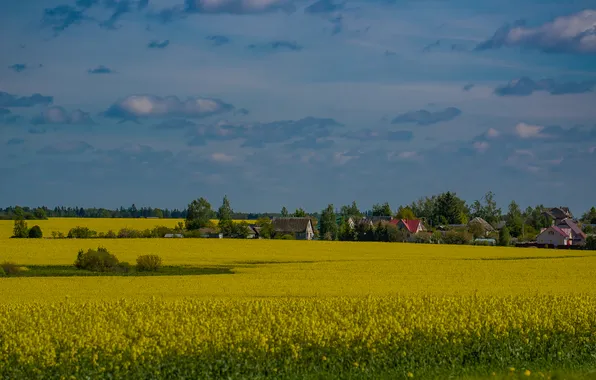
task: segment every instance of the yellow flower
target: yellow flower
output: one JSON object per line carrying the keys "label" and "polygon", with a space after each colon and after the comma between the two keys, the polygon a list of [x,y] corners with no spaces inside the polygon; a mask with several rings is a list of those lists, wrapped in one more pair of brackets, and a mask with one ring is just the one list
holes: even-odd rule
{"label": "yellow flower", "polygon": [[414,377],[414,374],[412,372],[408,372],[407,375],[407,377],[412,378]]}
{"label": "yellow flower", "polygon": [[325,361],[327,360],[326,356],[322,356],[322,360]]}
{"label": "yellow flower", "polygon": [[530,370],[526,370],[524,373],[525,376],[530,376],[531,375],[531,371]]}

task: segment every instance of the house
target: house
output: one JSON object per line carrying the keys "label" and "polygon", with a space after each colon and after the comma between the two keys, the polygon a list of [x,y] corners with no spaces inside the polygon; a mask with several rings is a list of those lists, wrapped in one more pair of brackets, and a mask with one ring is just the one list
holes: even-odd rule
{"label": "house", "polygon": [[211,228],[202,228],[198,230],[201,238],[217,238],[222,239],[223,237],[223,233],[219,232],[215,229]]}
{"label": "house", "polygon": [[298,240],[312,240],[314,237],[314,231],[311,219],[307,217],[284,217],[280,218],[272,218],[272,226],[276,235],[292,235]]}
{"label": "house", "polygon": [[421,220],[394,219],[389,222],[389,224],[396,225],[399,229],[403,229],[407,230],[411,234],[415,234],[426,230]]}
{"label": "house", "polygon": [[572,245],[585,245],[587,236],[578,225],[576,222],[571,219],[567,218],[559,222],[556,226],[564,230],[567,229],[571,230],[572,241]]}
{"label": "house", "polygon": [[572,236],[571,229],[563,229],[557,226],[551,226],[541,230],[540,234],[537,236],[536,241],[538,245],[552,245],[556,247],[559,246],[572,245]]}
{"label": "house", "polygon": [[185,237],[181,234],[179,234],[177,233],[173,234],[169,233],[171,234],[166,234],[165,233],[164,238],[182,238]]}
{"label": "house", "polygon": [[561,207],[546,208],[541,214],[552,220],[554,225],[558,224],[560,222],[565,219],[570,218],[574,218],[568,207],[559,206]]}
{"label": "house", "polygon": [[483,228],[486,234],[488,234],[495,231],[495,228],[485,220],[484,219],[479,217],[475,217],[468,223],[468,227],[476,223],[481,225]]}
{"label": "house", "polygon": [[382,222],[390,222],[395,219],[391,216],[371,216],[366,218],[371,221],[374,225],[376,225]]}
{"label": "house", "polygon": [[261,227],[259,227],[255,225],[249,225],[248,227],[249,229],[247,237],[249,239],[260,239],[260,233]]}

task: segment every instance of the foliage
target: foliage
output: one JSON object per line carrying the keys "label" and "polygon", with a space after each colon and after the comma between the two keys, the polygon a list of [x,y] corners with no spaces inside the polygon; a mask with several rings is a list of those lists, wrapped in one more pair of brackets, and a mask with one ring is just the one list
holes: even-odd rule
{"label": "foliage", "polygon": [[341,207],[340,214],[340,215],[346,219],[351,217],[354,218],[360,218],[362,215],[357,205],[356,201],[353,201],[351,205],[349,206],[345,205]]}
{"label": "foliage", "polygon": [[279,240],[295,240],[295,236],[290,234],[276,234],[274,237],[274,239]]}
{"label": "foliage", "polygon": [[251,232],[250,228],[247,222],[243,221],[239,223],[236,223],[232,222],[232,237],[239,238],[247,238]]}
{"label": "foliage", "polygon": [[109,252],[106,248],[99,246],[97,250],[90,249],[86,252],[79,250],[75,264],[74,264],[76,268],[86,270],[97,272],[115,272],[128,270],[127,265],[121,266],[117,257]]}
{"label": "foliage", "polygon": [[187,214],[185,222],[185,226],[187,230],[196,230],[207,227],[209,226],[210,222],[214,215],[214,213],[212,210],[211,205],[206,199],[201,197],[201,198],[197,200],[193,200],[188,206],[187,210]]}
{"label": "foliage", "polygon": [[400,206],[395,216],[396,219],[401,219],[412,220],[416,219],[416,217],[412,209],[408,206],[404,207]]}
{"label": "foliage", "polygon": [[232,220],[232,215],[233,211],[228,198],[226,194],[223,199],[222,204],[219,208],[217,214],[219,222],[218,225],[220,231],[224,237],[233,237],[235,234],[235,228],[234,223]]}
{"label": "foliage", "polygon": [[596,207],[591,207],[590,210],[583,214],[581,220],[583,223],[590,224],[596,224]]}
{"label": "foliage", "polygon": [[469,223],[469,229],[468,227],[469,232],[473,235],[474,238],[481,238],[486,236],[486,231],[484,227],[481,222],[475,221],[473,221]]}
{"label": "foliage", "polygon": [[34,215],[36,219],[41,220],[47,219],[46,212],[44,208],[36,208],[34,212]]}
{"label": "foliage", "polygon": [[[454,193],[449,192],[438,195],[433,202],[434,207],[431,216],[432,225],[451,224],[464,224],[467,213],[465,202]],[[417,212],[416,214],[420,216]]]}
{"label": "foliage", "polygon": [[493,192],[489,191],[483,196],[482,202],[477,200],[472,204],[471,211],[471,217],[479,217],[483,219],[489,223],[489,224],[494,225],[500,220],[501,214],[501,209],[497,207]]}
{"label": "foliage", "polygon": [[386,202],[382,204],[374,204],[372,210],[372,215],[375,216],[391,216],[394,214],[393,213],[390,206],[388,202]]}
{"label": "foliage", "polygon": [[589,250],[596,250],[596,236],[592,235],[586,238],[586,243],[585,248]]}
{"label": "foliage", "polygon": [[160,256],[156,255],[141,255],[136,259],[137,267],[137,271],[157,271],[161,268],[162,264],[162,260]]}
{"label": "foliage", "polygon": [[473,237],[466,231],[457,231],[453,230],[449,231],[444,235],[442,240],[444,244],[461,245],[470,244]]}
{"label": "foliage", "polygon": [[265,217],[266,218],[261,218],[257,220],[256,225],[261,228],[260,229],[260,237],[267,239],[271,239],[274,234],[274,229],[270,219]]}
{"label": "foliage", "polygon": [[77,226],[69,230],[67,237],[70,238],[84,239],[93,238],[97,236],[97,232],[88,228],[88,227]]}
{"label": "foliage", "polygon": [[379,223],[374,230],[375,240],[381,242],[405,242],[407,239],[407,233],[397,228],[397,226],[387,223]]}
{"label": "foliage", "polygon": [[286,207],[284,206],[283,206],[280,213],[281,217],[288,217],[289,215],[289,213]]}
{"label": "foliage", "polygon": [[421,244],[429,244],[433,243],[433,237],[432,233],[428,232],[419,232],[415,234],[413,238],[414,238],[413,242]]}
{"label": "foliage", "polygon": [[511,236],[510,236],[508,227],[505,227],[501,229],[499,236],[499,240],[498,242],[500,246],[509,246],[511,243]]}
{"label": "foliage", "polygon": [[354,228],[348,223],[347,219],[344,215],[341,220],[341,223],[339,227],[338,235],[338,239],[342,241],[357,241],[358,237],[356,232]]}
{"label": "foliage", "polygon": [[295,217],[307,217],[307,214],[305,210],[301,208],[297,208],[293,215]]}
{"label": "foliage", "polygon": [[12,262],[11,262],[6,261],[1,264],[0,265],[0,269],[1,267],[3,273],[7,276],[12,276],[20,274],[23,270],[23,267],[20,266]]}
{"label": "foliage", "polygon": [[329,204],[321,213],[320,221],[319,226],[319,231],[324,240],[336,240],[338,236],[338,228],[335,214],[333,205]]}
{"label": "foliage", "polygon": [[6,272],[4,270],[2,266],[0,266],[0,277],[4,277],[6,276]]}
{"label": "foliage", "polygon": [[22,219],[16,219],[14,222],[13,234],[12,238],[27,238],[29,234],[27,223]]}
{"label": "foliage", "polygon": [[515,201],[512,201],[508,207],[508,212],[505,218],[506,222],[506,226],[507,226],[510,232],[511,236],[517,238],[523,235],[524,229],[524,219],[520,208]]}
{"label": "foliage", "polygon": [[29,230],[28,235],[29,238],[42,238],[43,236],[43,234],[41,228],[37,225],[35,225]]}

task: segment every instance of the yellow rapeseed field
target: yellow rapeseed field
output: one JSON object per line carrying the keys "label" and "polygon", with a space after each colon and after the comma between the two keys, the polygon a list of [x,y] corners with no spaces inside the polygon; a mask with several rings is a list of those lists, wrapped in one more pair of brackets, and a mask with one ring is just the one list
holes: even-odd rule
{"label": "yellow rapeseed field", "polygon": [[181,276],[24,277],[0,278],[0,377],[5,378],[225,378],[368,378],[444,378],[460,376],[546,378],[556,370],[592,378],[596,364],[596,255],[586,251],[565,251],[487,247],[406,244],[207,239],[5,239],[0,239],[0,262],[11,261],[23,266],[73,264],[78,250],[104,246],[121,260],[133,263],[138,255],[159,254],[166,265],[229,269],[229,274]]}

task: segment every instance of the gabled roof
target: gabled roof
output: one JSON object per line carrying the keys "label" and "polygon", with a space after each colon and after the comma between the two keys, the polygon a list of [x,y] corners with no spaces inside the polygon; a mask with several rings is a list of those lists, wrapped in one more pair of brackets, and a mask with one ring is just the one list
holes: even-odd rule
{"label": "gabled roof", "polygon": [[482,218],[478,217],[474,217],[468,224],[468,226],[474,223],[478,223],[479,224],[483,227],[486,232],[490,232],[494,231],[494,229],[487,221]]}
{"label": "gabled roof", "polygon": [[389,223],[394,225],[401,226],[400,225],[404,227],[411,233],[416,233],[418,230],[421,224],[421,220],[414,220],[400,219],[396,219],[389,222]]}
{"label": "gabled roof", "polygon": [[581,229],[573,220],[569,219],[563,219],[557,226],[557,227],[564,228],[568,228],[572,230],[575,235],[579,235],[580,236],[584,239],[586,239],[586,235]]}
{"label": "gabled roof", "polygon": [[546,228],[543,232],[547,231],[550,229],[564,237],[569,237],[569,233],[566,233],[564,230],[557,226],[553,226]]}
{"label": "gabled roof", "polygon": [[294,232],[292,233],[305,232],[306,230],[310,222],[312,227],[311,219],[307,217],[289,217],[285,218],[272,218],[272,226],[276,232]]}

